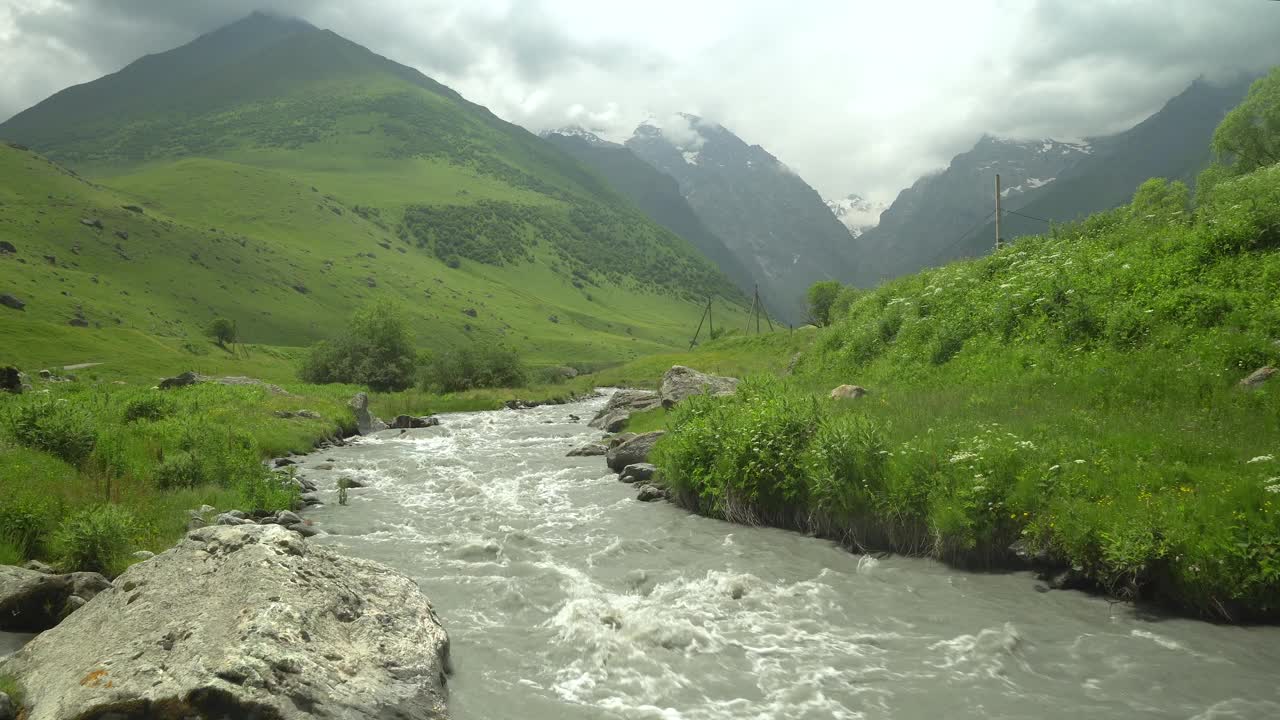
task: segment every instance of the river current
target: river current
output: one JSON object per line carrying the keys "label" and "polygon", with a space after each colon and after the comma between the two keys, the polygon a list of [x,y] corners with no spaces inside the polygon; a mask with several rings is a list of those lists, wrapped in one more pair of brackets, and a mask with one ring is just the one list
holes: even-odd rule
{"label": "river current", "polygon": [[[326,505],[306,514],[324,534],[314,540],[395,567],[414,578],[430,598],[452,637],[451,713],[456,720],[534,720],[571,718],[736,719],[1163,718],[1207,720],[1280,718],[1280,628],[1241,628],[1166,617],[1076,592],[1037,592],[1031,574],[968,574],[925,559],[860,557],[823,540],[772,529],[743,527],[692,515],[666,502],[643,503],[595,457],[566,458],[567,451],[601,434],[585,425],[604,400],[529,410],[449,414],[437,428],[383,433],[306,458],[301,470],[320,484]],[[337,504],[336,480],[344,475],[362,481],[345,506]]]}

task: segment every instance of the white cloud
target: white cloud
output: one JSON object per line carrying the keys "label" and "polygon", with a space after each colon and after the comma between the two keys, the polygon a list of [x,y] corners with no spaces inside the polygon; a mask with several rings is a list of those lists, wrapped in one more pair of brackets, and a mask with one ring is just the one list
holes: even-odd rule
{"label": "white cloud", "polygon": [[675,113],[692,111],[771,151],[829,198],[855,191],[880,202],[972,145],[983,132],[1015,137],[1082,137],[1118,131],[1138,122],[1201,74],[1220,75],[1235,67],[1256,71],[1280,60],[1280,3],[1253,0],[987,0],[959,3],[930,0],[802,0],[798,2],[650,0],[642,4],[603,0],[371,0],[357,4],[335,0],[223,0],[217,3],[164,0],[0,0],[0,117],[20,109],[67,85],[115,70],[140,54],[166,49],[259,7],[304,17],[436,78],[499,115],[536,131],[575,121],[618,141],[647,116],[667,126]]}

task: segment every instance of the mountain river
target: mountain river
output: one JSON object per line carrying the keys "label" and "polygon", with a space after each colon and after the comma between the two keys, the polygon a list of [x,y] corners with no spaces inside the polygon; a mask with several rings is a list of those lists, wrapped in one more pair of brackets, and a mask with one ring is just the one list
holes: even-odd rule
{"label": "mountain river", "polygon": [[[1037,592],[1030,573],[968,574],[925,559],[860,557],[825,541],[777,530],[738,526],[690,514],[668,503],[637,503],[633,487],[619,483],[600,457],[569,458],[566,451],[601,435],[584,424],[604,402],[600,399],[572,405],[446,415],[440,427],[378,435],[306,458],[303,471],[321,484],[326,505],[307,514],[326,532],[315,540],[395,567],[419,581],[451,634],[455,673],[450,681],[450,708],[455,720],[599,718],[712,719],[981,718],[1183,718],[1204,720],[1280,718],[1280,628],[1224,626],[1158,615],[1076,592]],[[341,475],[365,482],[341,507],[333,489]],[[332,469],[310,469],[331,459]]]}

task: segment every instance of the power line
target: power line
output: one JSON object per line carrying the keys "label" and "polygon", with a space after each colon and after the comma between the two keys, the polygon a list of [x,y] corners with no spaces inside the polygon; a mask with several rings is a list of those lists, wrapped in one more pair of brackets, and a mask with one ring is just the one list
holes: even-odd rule
{"label": "power line", "polygon": [[976,224],[950,244],[934,255],[934,260],[948,253],[980,228],[984,226],[991,217],[996,214],[994,210],[980,220]]}
{"label": "power line", "polygon": [[1030,219],[1035,220],[1049,224],[1051,224],[1055,221],[1048,219],[1039,217],[1011,210],[1004,210],[1005,213],[1011,214]]}

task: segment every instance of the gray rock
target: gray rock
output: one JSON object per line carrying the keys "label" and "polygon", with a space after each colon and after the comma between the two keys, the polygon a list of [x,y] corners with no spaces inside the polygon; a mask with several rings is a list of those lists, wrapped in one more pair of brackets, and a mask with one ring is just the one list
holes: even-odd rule
{"label": "gray rock", "polygon": [[16,254],[16,248],[11,242],[5,241],[0,241],[0,254]]}
{"label": "gray rock", "polygon": [[865,396],[868,392],[865,388],[855,385],[844,384],[833,389],[830,394],[831,399],[859,399]]}
{"label": "gray rock", "polygon": [[151,559],[155,557],[155,553],[148,551],[143,550],[132,553],[132,557],[140,561],[144,562]]}
{"label": "gray rock", "polygon": [[0,663],[0,674],[12,675],[26,691],[27,720],[60,720],[66,718],[260,718],[372,720],[376,718],[445,719],[449,640],[427,599],[410,579],[377,563],[342,556],[326,548],[309,545],[299,534],[274,525],[211,528],[192,532],[174,548],[125,572],[115,585],[57,627],[42,634]]}
{"label": "gray rock", "polygon": [[1278,372],[1275,367],[1267,366],[1258,369],[1239,382],[1239,387],[1246,390],[1254,390],[1259,388],[1270,379]]}
{"label": "gray rock", "polygon": [[23,565],[23,568],[46,574],[58,574],[56,570],[50,566],[37,560],[30,560]]}
{"label": "gray rock", "polygon": [[283,457],[273,459],[272,463],[275,468],[281,468],[289,466],[297,465],[297,462],[289,458]]}
{"label": "gray rock", "polygon": [[608,448],[612,449],[638,436],[636,433],[628,432],[621,432],[607,439]]}
{"label": "gray rock", "polygon": [[550,376],[555,379],[566,380],[575,378],[579,375],[579,371],[577,369],[570,366],[560,366],[552,369],[549,373]]}
{"label": "gray rock", "polygon": [[288,527],[289,530],[298,534],[305,538],[313,537],[319,534],[319,531],[311,526],[304,524],[297,524]]}
{"label": "gray rock", "polygon": [[639,491],[637,496],[637,500],[643,502],[650,502],[662,499],[666,499],[667,495],[666,491],[653,485],[644,485],[639,487]]}
{"label": "gray rock", "polygon": [[254,523],[249,519],[235,516],[230,513],[222,513],[215,519],[214,524],[221,526],[236,526]]}
{"label": "gray rock", "polygon": [[609,432],[618,432],[623,428],[633,413],[650,410],[660,406],[662,402],[661,396],[657,392],[641,390],[619,390],[612,395],[606,404],[588,424],[592,427]]}
{"label": "gray rock", "polygon": [[659,439],[666,433],[662,431],[655,431],[639,435],[610,449],[606,457],[609,468],[615,472],[620,472],[629,465],[647,462],[649,455]]}
{"label": "gray rock", "polygon": [[366,435],[389,428],[383,421],[371,415],[368,409],[368,397],[366,393],[360,392],[355,395],[349,403],[355,413],[358,433],[362,435]]}
{"label": "gray rock", "polygon": [[215,512],[216,508],[208,504],[204,504],[196,511],[202,514]]}
{"label": "gray rock", "polygon": [[0,692],[0,720],[14,720],[17,716],[17,708],[15,704],[7,694]]}
{"label": "gray rock", "polygon": [[579,457],[602,456],[606,455],[608,451],[608,446],[602,442],[591,442],[570,451],[566,456],[573,457]]}
{"label": "gray rock", "polygon": [[433,416],[418,417],[407,415],[398,415],[389,426],[392,429],[415,429],[431,427],[439,425],[439,419]]}
{"label": "gray rock", "polygon": [[0,367],[0,392],[8,392],[14,394],[21,394],[23,390],[22,375],[16,367],[7,366],[5,367]]}
{"label": "gray rock", "polygon": [[0,294],[0,305],[16,310],[22,311],[25,307],[26,303],[22,300],[10,294]]}
{"label": "gray rock", "polygon": [[295,412],[294,415],[299,418],[319,420],[323,418],[320,414],[314,411],[306,409],[300,409]]}
{"label": "gray rock", "polygon": [[275,516],[277,523],[281,525],[288,526],[298,524],[303,522],[302,518],[295,513],[285,510],[283,511],[279,511]]}
{"label": "gray rock", "polygon": [[201,382],[202,377],[193,371],[188,371],[179,375],[161,380],[158,388],[163,390],[189,386]]}
{"label": "gray rock", "polygon": [[647,481],[653,478],[658,469],[653,465],[648,463],[634,463],[623,468],[620,474],[619,481],[626,483],[639,483]]}
{"label": "gray rock", "polygon": [[82,218],[80,221],[81,224],[86,226],[95,228],[100,230],[104,227],[100,219],[94,218]]}
{"label": "gray rock", "polygon": [[676,365],[664,374],[660,387],[661,402],[664,408],[671,408],[689,396],[701,394],[720,396],[731,395],[735,393],[739,382],[737,378],[711,375],[683,366]]}
{"label": "gray rock", "polygon": [[111,587],[111,583],[98,573],[75,573],[60,575],[11,566],[0,566],[0,631],[13,632],[41,632],[55,625],[102,591]]}

